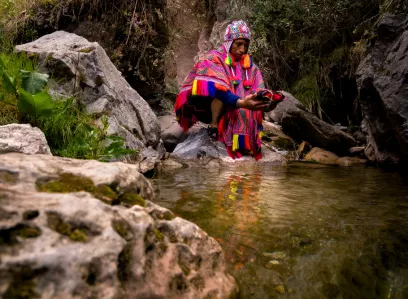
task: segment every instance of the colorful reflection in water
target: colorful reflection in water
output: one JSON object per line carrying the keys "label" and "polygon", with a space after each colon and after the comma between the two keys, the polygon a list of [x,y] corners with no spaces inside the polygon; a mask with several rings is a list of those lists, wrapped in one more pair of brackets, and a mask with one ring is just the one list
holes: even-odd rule
{"label": "colorful reflection in water", "polygon": [[407,180],[395,173],[386,173],[378,169],[364,168],[342,168],[295,164],[283,169],[242,169],[228,170],[184,169],[162,174],[153,181],[158,199],[158,203],[173,210],[177,215],[196,223],[218,241],[223,248],[230,272],[240,281],[241,298],[408,298],[408,187]]}

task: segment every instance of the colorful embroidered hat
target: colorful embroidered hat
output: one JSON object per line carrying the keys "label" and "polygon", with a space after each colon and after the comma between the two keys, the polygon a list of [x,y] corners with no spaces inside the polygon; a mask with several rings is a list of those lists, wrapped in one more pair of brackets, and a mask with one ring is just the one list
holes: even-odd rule
{"label": "colorful embroidered hat", "polygon": [[237,20],[239,21],[234,21],[230,24],[227,26],[226,31],[224,37],[224,42],[223,44],[225,48],[225,50],[229,52],[229,51],[234,40],[239,39],[246,39],[251,40],[251,33],[249,28],[246,23],[242,20]]}

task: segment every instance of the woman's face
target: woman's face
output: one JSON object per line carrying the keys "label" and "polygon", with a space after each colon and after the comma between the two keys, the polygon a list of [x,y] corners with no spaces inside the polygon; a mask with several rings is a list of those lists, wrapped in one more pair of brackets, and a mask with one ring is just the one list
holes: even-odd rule
{"label": "woman's face", "polygon": [[231,55],[233,56],[236,61],[239,61],[242,57],[243,55],[247,53],[249,45],[249,40],[245,39],[235,39],[233,43],[230,50]]}

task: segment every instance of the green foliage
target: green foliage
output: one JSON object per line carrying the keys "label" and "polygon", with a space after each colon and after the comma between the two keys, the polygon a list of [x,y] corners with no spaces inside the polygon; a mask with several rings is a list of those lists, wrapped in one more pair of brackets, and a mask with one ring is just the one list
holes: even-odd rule
{"label": "green foliage", "polygon": [[22,88],[31,94],[36,94],[42,91],[42,90],[47,84],[49,76],[47,74],[43,74],[31,71],[21,70]]}
{"label": "green foliage", "polygon": [[[51,116],[54,105],[53,101],[50,95],[45,91],[42,90],[46,85],[48,81],[48,75],[42,74],[32,71],[20,70],[19,74],[14,71],[13,69],[9,70],[8,65],[2,61],[0,56],[0,69],[1,87],[0,100],[5,101],[5,93],[12,97],[15,96],[17,100],[17,107],[20,113],[24,114],[32,118],[35,124],[37,123],[37,119],[49,117]],[[10,105],[16,105],[12,102],[6,102]],[[15,76],[9,74],[13,72]]]}
{"label": "green foliage", "polygon": [[102,116],[102,129],[95,126],[94,119],[84,113],[79,105],[71,98],[54,101],[46,89],[48,75],[35,72],[35,63],[24,54],[11,53],[7,54],[3,53],[0,57],[0,125],[15,123],[22,121],[29,122],[38,127],[44,132],[52,152],[57,155],[75,158],[92,159],[97,159],[101,161],[109,161],[137,152],[126,148],[122,137],[107,135],[109,125],[107,116]]}
{"label": "green foliage", "polygon": [[331,1],[313,0],[304,1],[294,0],[257,0],[251,1],[241,0],[241,5],[246,6],[249,22],[254,33],[254,39],[251,45],[254,59],[263,71],[264,78],[268,86],[274,89],[286,89],[291,91],[313,110],[318,112],[322,101],[333,98],[333,90],[331,74],[333,65],[335,65],[341,77],[353,77],[359,61],[362,45],[360,41],[372,26],[377,18],[380,10],[380,5],[387,1],[379,0],[335,0]]}
{"label": "green foliage", "polygon": [[109,125],[107,116],[102,116],[102,129],[93,125],[93,119],[82,111],[78,105],[75,105],[73,99],[57,101],[51,117],[46,119],[39,123],[39,127],[44,133],[52,151],[56,155],[74,158],[89,159],[94,159],[102,161],[109,161],[120,158],[126,155],[135,154],[136,150],[126,149],[123,137],[107,135]]}

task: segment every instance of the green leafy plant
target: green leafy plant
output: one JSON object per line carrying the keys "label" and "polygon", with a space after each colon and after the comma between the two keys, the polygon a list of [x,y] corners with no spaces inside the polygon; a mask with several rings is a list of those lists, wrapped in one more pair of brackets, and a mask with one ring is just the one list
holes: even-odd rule
{"label": "green leafy plant", "polygon": [[[48,81],[48,75],[39,73],[32,71],[21,70],[18,77],[10,75],[10,73],[6,65],[0,57],[0,75],[2,90],[3,91],[0,95],[0,101],[6,101],[6,94],[13,96],[17,99],[17,104],[10,102],[4,102],[7,104],[12,105],[16,105],[20,113],[25,114],[34,119],[34,124],[37,124],[37,119],[51,116],[54,105],[52,98],[44,89]],[[21,80],[21,84],[19,84],[19,79]]]}
{"label": "green leafy plant", "polygon": [[45,119],[40,123],[40,127],[45,134],[52,150],[56,155],[74,158],[89,159],[94,159],[107,162],[129,155],[136,154],[136,150],[126,148],[124,139],[120,136],[108,135],[107,131],[109,127],[108,117],[102,116],[101,120],[102,124],[102,128],[92,125],[93,119],[89,116],[85,115],[78,106],[73,103],[73,99],[67,99],[57,103],[52,117]]}

